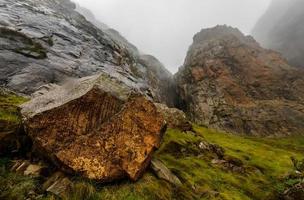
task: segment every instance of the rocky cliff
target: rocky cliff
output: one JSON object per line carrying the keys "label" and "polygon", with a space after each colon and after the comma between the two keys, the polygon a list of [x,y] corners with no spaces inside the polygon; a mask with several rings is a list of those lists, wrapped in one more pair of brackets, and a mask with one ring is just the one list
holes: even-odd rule
{"label": "rocky cliff", "polygon": [[[15,91],[27,94],[31,94],[36,91],[42,86],[49,84],[61,84],[67,80],[77,78],[88,76],[102,72],[109,74],[117,74],[132,81],[135,85],[139,85],[142,90],[156,101],[160,102],[164,99],[159,92],[163,87],[162,81],[157,81],[164,79],[159,79],[158,74],[154,74],[154,68],[159,68],[159,66],[144,65],[140,64],[138,57],[136,48],[129,43],[116,31],[109,29],[97,20],[93,21],[91,17],[86,13],[88,20],[82,15],[77,12],[76,5],[68,0],[52,0],[48,1],[28,0],[23,1],[1,0],[0,5],[0,84]],[[172,75],[162,66],[161,70],[165,71],[168,79],[172,79]],[[164,102],[172,105],[172,99],[171,102]],[[151,72],[153,76],[149,75]]]}
{"label": "rocky cliff", "polygon": [[304,67],[304,43],[303,38],[304,30],[303,26],[304,22],[304,1],[300,0],[273,0],[265,14],[259,20],[252,32],[253,35],[264,47],[276,50],[283,54],[288,60],[290,64],[299,67]]}
{"label": "rocky cliff", "polygon": [[177,84],[180,97],[180,107],[184,109],[192,120],[197,123],[208,126],[225,130],[229,132],[243,133],[250,135],[285,135],[293,133],[303,133],[304,127],[304,107],[303,103],[304,97],[303,93],[304,89],[304,72],[291,66],[277,53],[273,51],[261,48],[257,42],[250,36],[245,36],[238,30],[234,28],[225,26],[217,26],[217,27],[203,30],[194,36],[193,43],[190,48],[184,64],[176,75]]}

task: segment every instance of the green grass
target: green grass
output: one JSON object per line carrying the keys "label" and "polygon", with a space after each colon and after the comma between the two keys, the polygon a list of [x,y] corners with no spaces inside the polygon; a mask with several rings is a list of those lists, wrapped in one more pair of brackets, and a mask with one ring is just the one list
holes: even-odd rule
{"label": "green grass", "polygon": [[221,133],[211,130],[205,128],[197,127],[195,129],[203,135],[208,141],[216,143],[226,149],[226,153],[230,155],[234,156],[242,160],[249,165],[258,167],[260,169],[266,174],[273,177],[278,177],[283,175],[292,169],[293,165],[292,166],[291,156],[299,159],[303,158],[304,149],[304,137],[302,136],[283,138],[279,138],[275,139],[242,137],[239,136]]}
{"label": "green grass", "polygon": [[15,200],[21,200],[26,199],[27,195],[30,191],[35,189],[37,184],[37,180],[30,177],[26,177],[18,174],[16,173],[12,173],[6,168],[9,164],[9,159],[7,158],[1,158],[0,161],[0,199]]}
{"label": "green grass", "polygon": [[[265,199],[277,199],[277,195],[284,190],[287,186],[291,186],[301,181],[298,177],[285,176],[293,172],[293,165],[290,158],[292,156],[302,161],[304,155],[303,146],[304,137],[300,136],[296,136],[285,138],[272,139],[264,138],[252,138],[226,134],[197,126],[194,126],[197,134],[185,133],[175,130],[169,129],[165,135],[163,143],[160,149],[155,153],[154,157],[163,161],[168,168],[180,179],[183,184],[182,186],[174,186],[163,180],[158,179],[151,171],[147,171],[143,177],[137,182],[133,182],[126,180],[110,184],[100,184],[93,182],[88,182],[77,178],[73,179],[74,185],[66,200],[95,200],[99,199],[114,200],[132,200],[179,199],[183,200],[190,199],[200,199],[239,200],[254,199],[258,200]],[[224,148],[225,152],[224,158],[239,160],[243,164],[244,172],[233,172],[211,162],[216,156],[214,153],[200,150],[197,145],[203,140],[219,145]],[[15,177],[9,172],[6,179],[13,179],[11,181],[0,179],[0,185],[12,185],[11,189],[4,188],[6,194],[14,193],[23,194],[25,190],[33,187],[39,187],[35,181],[27,178]],[[54,196],[42,197],[46,200],[55,200]]]}
{"label": "green grass", "polygon": [[16,123],[20,121],[20,113],[18,107],[21,104],[27,101],[28,101],[28,99],[24,97],[22,97],[10,92],[5,92],[1,90],[0,93],[0,121],[4,121],[9,122]]}

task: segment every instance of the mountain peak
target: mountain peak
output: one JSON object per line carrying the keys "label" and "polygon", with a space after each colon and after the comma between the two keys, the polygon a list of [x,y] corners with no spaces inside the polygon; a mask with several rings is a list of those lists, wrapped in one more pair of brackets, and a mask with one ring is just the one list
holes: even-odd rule
{"label": "mountain peak", "polygon": [[[188,52],[184,65],[176,75],[177,84],[179,89],[179,95],[181,99],[181,108],[183,108],[194,122],[215,128],[223,129],[230,132],[242,133],[252,135],[261,135],[288,134],[299,131],[303,129],[303,123],[299,121],[294,121],[292,116],[296,116],[300,119],[304,120],[304,116],[301,110],[301,102],[304,98],[300,91],[304,89],[303,72],[287,64],[280,54],[273,51],[261,48],[257,42],[250,36],[245,36],[237,29],[226,26],[217,26],[210,29],[205,29],[200,32],[194,37],[194,41]],[[272,128],[267,127],[269,122],[273,123]],[[295,83],[298,87],[293,87]],[[290,113],[288,115],[284,114],[286,112]]]}

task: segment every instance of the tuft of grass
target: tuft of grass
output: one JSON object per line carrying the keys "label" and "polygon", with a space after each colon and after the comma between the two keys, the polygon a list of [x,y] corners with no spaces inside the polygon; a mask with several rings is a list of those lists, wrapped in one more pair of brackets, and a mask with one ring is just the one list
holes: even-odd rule
{"label": "tuft of grass", "polygon": [[17,106],[22,104],[26,102],[27,100],[28,102],[28,98],[26,98],[10,92],[1,92],[0,90],[0,105],[13,105]]}
{"label": "tuft of grass", "polygon": [[18,106],[27,101],[28,101],[28,99],[24,97],[22,97],[10,92],[2,91],[0,88],[0,121],[3,121],[11,123],[18,123],[20,120],[20,114]]}

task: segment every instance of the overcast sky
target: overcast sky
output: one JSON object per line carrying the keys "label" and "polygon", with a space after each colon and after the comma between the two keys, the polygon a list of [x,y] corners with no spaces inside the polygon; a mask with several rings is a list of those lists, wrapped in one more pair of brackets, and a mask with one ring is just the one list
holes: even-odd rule
{"label": "overcast sky", "polygon": [[179,66],[182,65],[189,46],[192,42],[192,36],[203,28],[210,27],[220,24],[227,24],[238,28],[246,34],[250,33],[254,25],[258,19],[266,10],[271,0],[150,0],[73,0],[82,6],[91,10],[100,21],[117,30],[131,42],[137,46],[142,52],[156,56],[172,73],[176,72]]}

